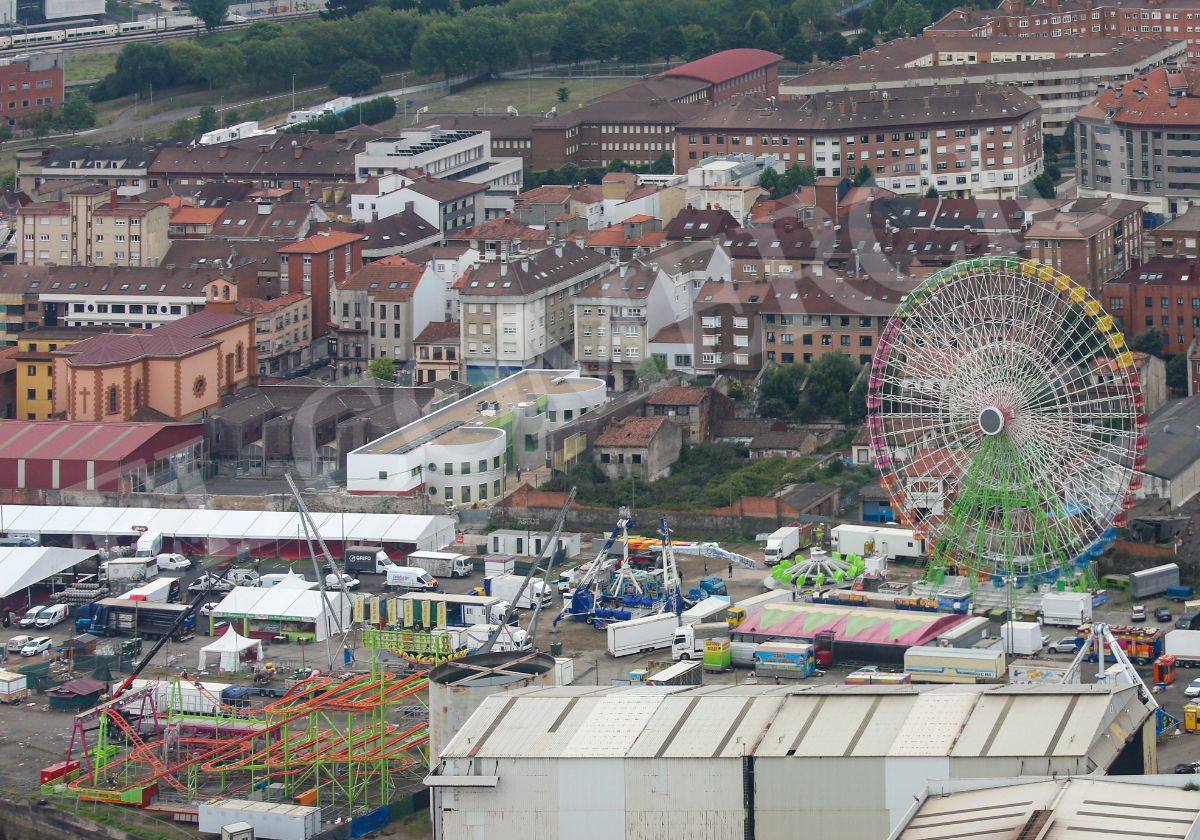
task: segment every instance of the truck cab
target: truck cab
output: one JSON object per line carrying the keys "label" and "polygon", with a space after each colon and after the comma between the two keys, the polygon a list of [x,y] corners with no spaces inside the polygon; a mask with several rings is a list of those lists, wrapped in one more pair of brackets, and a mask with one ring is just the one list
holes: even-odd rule
{"label": "truck cab", "polygon": [[161,553],[163,536],[160,532],[145,532],[140,535],[136,542],[134,552],[134,557],[154,557]]}
{"label": "truck cab", "polygon": [[343,559],[346,570],[352,574],[368,573],[373,574],[385,574],[388,568],[394,564],[387,553],[381,548],[377,546],[363,546],[350,546],[345,549]]}
{"label": "truck cab", "polygon": [[396,589],[414,591],[435,591],[438,587],[438,582],[435,578],[422,568],[410,566],[392,566],[387,569],[384,589]]}

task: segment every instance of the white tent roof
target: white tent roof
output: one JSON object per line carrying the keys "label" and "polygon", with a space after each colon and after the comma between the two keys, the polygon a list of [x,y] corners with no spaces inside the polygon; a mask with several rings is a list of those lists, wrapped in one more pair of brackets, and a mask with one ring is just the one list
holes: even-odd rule
{"label": "white tent roof", "polygon": [[95,550],[82,550],[51,547],[0,547],[0,597],[5,597],[96,556]]}
{"label": "white tent roof", "polygon": [[[282,512],[140,508],[0,505],[0,531],[45,534],[79,534],[128,537],[143,529],[181,538],[261,541],[303,539],[304,533],[299,514]],[[341,513],[314,513],[313,518],[320,536],[329,541],[372,543],[377,542],[411,543],[424,550],[437,550],[454,539],[454,521],[451,517],[426,515]]]}
{"label": "white tent roof", "polygon": [[234,615],[246,615],[267,590],[259,588],[238,586],[233,588],[219,603],[214,611],[215,615],[229,614]]}
{"label": "white tent roof", "polygon": [[203,651],[209,653],[221,653],[226,652],[239,653],[244,650],[262,646],[259,640],[241,636],[230,626],[217,640],[203,647]]}
{"label": "white tent roof", "polygon": [[[214,616],[249,616],[257,618],[277,616],[309,621],[316,620],[322,613],[322,593],[317,590],[277,586],[268,589],[249,587],[235,587],[214,610]],[[339,601],[345,597],[339,592],[330,592],[327,596],[330,607],[328,613],[337,612]]]}

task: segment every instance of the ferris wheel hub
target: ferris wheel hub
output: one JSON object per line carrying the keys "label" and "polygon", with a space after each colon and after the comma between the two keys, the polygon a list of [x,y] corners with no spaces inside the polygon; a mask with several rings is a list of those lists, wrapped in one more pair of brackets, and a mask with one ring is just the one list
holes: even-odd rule
{"label": "ferris wheel hub", "polygon": [[987,406],[981,410],[978,420],[981,431],[986,435],[991,436],[999,435],[1004,428],[1006,419],[1003,411],[995,406]]}

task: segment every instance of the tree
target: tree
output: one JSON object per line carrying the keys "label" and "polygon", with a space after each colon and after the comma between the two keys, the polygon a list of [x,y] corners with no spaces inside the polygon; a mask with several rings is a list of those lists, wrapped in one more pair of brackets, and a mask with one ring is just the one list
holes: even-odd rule
{"label": "tree", "polygon": [[814,49],[813,43],[803,35],[797,35],[785,43],[782,48],[782,53],[787,60],[799,64],[807,64],[812,60]]}
{"label": "tree", "polygon": [[1032,183],[1033,188],[1041,198],[1051,199],[1056,197],[1056,187],[1052,178],[1044,171],[1036,177]]}
{"label": "tree", "polygon": [[381,75],[378,67],[356,58],[348,61],[340,66],[330,78],[328,85],[332,91],[339,94],[356,96],[364,93],[381,83]]}
{"label": "tree", "polygon": [[650,174],[674,174],[674,157],[668,152],[664,152],[650,165]]}
{"label": "tree", "polygon": [[57,125],[59,129],[74,132],[94,127],[96,118],[95,107],[85,95],[78,93],[73,93],[66,98],[61,108],[57,120]]}
{"label": "tree", "polygon": [[1161,357],[1164,345],[1164,334],[1154,327],[1144,332],[1136,334],[1131,343],[1132,349],[1135,351]]}
{"label": "tree", "polygon": [[917,3],[910,3],[904,18],[904,32],[909,35],[914,36],[920,35],[924,29],[930,25],[932,20],[929,10],[924,5]]}
{"label": "tree", "polygon": [[386,381],[390,381],[394,378],[396,371],[396,367],[392,358],[388,356],[380,356],[370,361],[368,371],[373,378]]}
{"label": "tree", "polygon": [[565,86],[560,86],[555,91],[555,95],[558,102],[564,103],[570,98],[570,90]]}
{"label": "tree", "polygon": [[371,6],[371,0],[328,0],[326,9],[318,13],[323,20],[334,20],[342,18],[352,18],[357,14],[366,10]]}
{"label": "tree", "polygon": [[793,10],[789,8],[784,8],[779,14],[776,24],[776,33],[781,43],[785,43],[794,37],[800,34],[801,31],[799,19]]}
{"label": "tree", "polygon": [[635,375],[638,381],[650,384],[660,381],[664,378],[667,372],[667,366],[665,360],[658,356],[649,356],[636,368]]}
{"label": "tree", "polygon": [[839,32],[832,32],[822,37],[817,46],[817,55],[823,61],[831,63],[843,58],[851,52],[847,39]]}
{"label": "tree", "polygon": [[774,26],[765,12],[760,9],[751,13],[744,27],[749,42],[756,48],[768,50],[776,50],[779,45],[779,39]]}
{"label": "tree", "polygon": [[773,198],[777,197],[780,192],[780,175],[773,167],[767,166],[761,173],[757,184]]}
{"label": "tree", "polygon": [[207,105],[200,108],[196,118],[196,131],[201,134],[209,132],[218,127],[219,123],[219,119],[216,110],[211,106]]}
{"label": "tree", "polygon": [[872,167],[868,164],[864,164],[855,174],[853,181],[854,186],[861,186],[868,183],[871,179],[874,173]]}
{"label": "tree", "polygon": [[836,25],[837,19],[835,11],[830,0],[796,0],[792,7],[793,12],[799,21],[802,29],[806,31],[811,36],[830,30]]}
{"label": "tree", "polygon": [[681,28],[684,46],[684,57],[691,61],[713,53],[717,48],[717,37],[712,31],[696,24],[690,24]]}
{"label": "tree", "polygon": [[935,199],[939,197],[939,194],[935,186],[931,185],[927,190],[925,194],[925,198],[931,198]]}
{"label": "tree", "polygon": [[1166,381],[1169,388],[1177,394],[1186,394],[1188,389],[1188,372],[1189,368],[1187,354],[1182,352],[1171,358],[1166,367]]}
{"label": "tree", "polygon": [[187,4],[189,11],[203,23],[207,31],[212,32],[220,25],[229,9],[229,0],[188,0]]}
{"label": "tree", "polygon": [[194,121],[189,119],[181,119],[172,123],[168,131],[168,139],[173,141],[184,142],[191,140],[196,132]]}
{"label": "tree", "polygon": [[875,45],[875,40],[873,35],[870,31],[863,29],[858,32],[851,41],[851,48],[855,53],[860,53],[870,49]]}

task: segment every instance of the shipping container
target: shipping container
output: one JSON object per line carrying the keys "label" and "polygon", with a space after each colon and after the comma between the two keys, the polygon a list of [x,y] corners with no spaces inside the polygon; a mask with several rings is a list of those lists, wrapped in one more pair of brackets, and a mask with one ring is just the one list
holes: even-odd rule
{"label": "shipping container", "polygon": [[950,647],[967,648],[971,647],[984,638],[991,624],[987,618],[979,616],[974,616],[969,618],[938,636],[936,644],[942,647]]}
{"label": "shipping container", "polygon": [[701,600],[681,613],[679,619],[681,626],[714,622],[724,622],[730,605],[730,599],[725,596],[709,596]]}
{"label": "shipping container", "polygon": [[1042,619],[1044,625],[1075,627],[1090,622],[1092,618],[1092,597],[1090,593],[1082,592],[1047,592],[1042,597]]}
{"label": "shipping container", "polygon": [[924,556],[925,550],[924,540],[916,537],[913,530],[901,528],[843,524],[833,527],[830,532],[831,544],[831,551],[842,554],[851,554],[863,556],[878,553],[888,559],[902,558],[915,559]]}
{"label": "shipping container", "polygon": [[1164,640],[1164,653],[1175,656],[1179,667],[1200,667],[1200,630],[1185,630],[1177,629],[1166,633]]}
{"label": "shipping container", "polygon": [[320,807],[232,799],[220,799],[199,803],[199,833],[220,834],[222,827],[239,822],[245,822],[253,827],[255,840],[308,840],[320,834],[322,829]]}
{"label": "shipping container", "polygon": [[[200,683],[204,690],[198,688],[191,682],[183,680],[156,680],[138,678],[131,683],[130,690],[134,690],[149,686],[153,686],[152,693],[158,714],[164,716],[169,714],[213,715],[220,711],[219,700],[224,692],[232,686],[228,683],[204,681]],[[136,715],[143,711],[149,715],[149,706],[143,707],[142,699],[135,699],[121,705],[128,714]]]}
{"label": "shipping container", "polygon": [[1131,598],[1138,599],[1166,593],[1170,587],[1178,586],[1180,582],[1179,567],[1174,562],[1134,572],[1129,575],[1129,590]]}
{"label": "shipping container", "polygon": [[1042,650],[1043,644],[1041,625],[1034,622],[1022,622],[1010,621],[1003,626],[1000,637],[1002,641],[1003,648],[1009,656],[1031,656]]}
{"label": "shipping container", "polygon": [[907,649],[904,655],[904,669],[911,677],[913,682],[950,683],[989,683],[1002,681],[1006,671],[1006,658],[1002,649],[967,649],[930,646],[915,646]]}
{"label": "shipping container", "polygon": [[126,592],[123,596],[126,600],[160,603],[172,603],[178,601],[181,593],[180,580],[176,578],[161,577]]}
{"label": "shipping container", "polygon": [[618,657],[670,647],[673,641],[678,624],[678,616],[674,613],[664,613],[624,621],[607,624],[607,649],[610,655]]}
{"label": "shipping container", "polygon": [[408,555],[405,562],[409,565],[423,568],[435,576],[446,578],[458,578],[469,577],[473,572],[473,561],[466,555],[457,553],[426,551],[417,551]]}
{"label": "shipping container", "polygon": [[568,657],[555,657],[555,685],[562,686],[571,685],[574,681],[574,666],[573,659]]}

